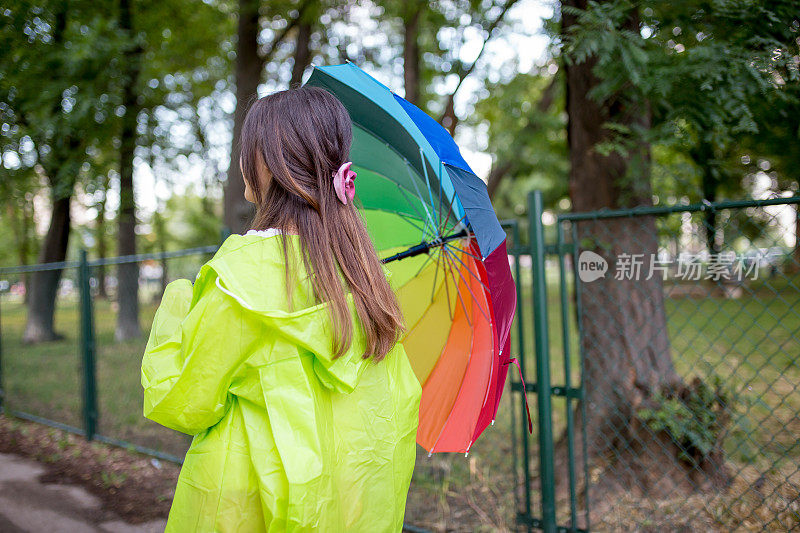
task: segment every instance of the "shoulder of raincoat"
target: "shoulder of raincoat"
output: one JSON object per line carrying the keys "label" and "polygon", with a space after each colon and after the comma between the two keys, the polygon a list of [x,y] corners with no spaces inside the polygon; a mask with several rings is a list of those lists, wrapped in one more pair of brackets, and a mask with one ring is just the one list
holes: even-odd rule
{"label": "shoulder of raincoat", "polygon": [[[211,261],[203,266],[193,286],[187,279],[169,283],[156,313],[142,364],[145,416],[163,425],[194,436],[181,472],[166,531],[400,531],[414,460],[420,387],[400,343],[379,364],[364,358],[364,338],[356,326],[351,347],[338,358],[333,355],[333,333],[327,304],[314,304],[312,290],[297,249],[299,239],[287,235],[292,291],[286,291],[286,275],[281,238],[250,235],[229,237]],[[352,319],[357,319],[351,302]]]}

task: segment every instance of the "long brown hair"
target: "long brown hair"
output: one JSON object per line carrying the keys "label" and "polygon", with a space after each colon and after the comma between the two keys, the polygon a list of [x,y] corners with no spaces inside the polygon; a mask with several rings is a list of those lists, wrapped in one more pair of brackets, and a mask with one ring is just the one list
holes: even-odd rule
{"label": "long brown hair", "polygon": [[[241,160],[244,178],[253,193],[256,205],[253,229],[275,228],[299,234],[304,265],[309,274],[317,301],[330,303],[329,311],[334,328],[334,350],[338,358],[352,343],[353,327],[343,280],[352,296],[366,344],[364,358],[382,359],[398,340],[403,329],[402,313],[382,269],[359,212],[353,202],[342,204],[335,194],[332,176],[341,165],[348,161],[352,137],[352,126],[348,113],[340,101],[323,88],[299,87],[275,93],[257,100],[248,111],[241,134]],[[286,237],[282,236],[287,269],[287,287],[291,286],[289,272],[290,264]],[[273,175],[266,189],[259,176],[264,165]]]}

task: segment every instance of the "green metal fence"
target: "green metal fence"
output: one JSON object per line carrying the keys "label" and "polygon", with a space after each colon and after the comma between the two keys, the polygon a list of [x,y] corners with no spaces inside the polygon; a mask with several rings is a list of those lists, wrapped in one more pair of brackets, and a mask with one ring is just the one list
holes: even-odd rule
{"label": "green metal fence", "polygon": [[[520,245],[518,228],[510,222],[520,302],[515,345],[523,362],[529,400],[536,405],[536,436],[528,436],[525,424],[518,421],[515,471],[518,478],[518,515],[520,526],[548,531],[734,531],[789,530],[800,526],[800,266],[797,239],[799,197],[559,214],[545,213],[538,192],[530,197],[529,245]],[[515,417],[524,417],[520,381],[512,378],[512,387],[517,393]],[[529,257],[530,271],[519,266]]]}
{"label": "green metal fence", "polygon": [[[184,278],[192,279],[218,247],[210,246],[179,251],[118,257],[101,260],[89,260],[83,250],[78,261],[4,268],[0,269],[0,408],[9,414],[83,435],[87,438],[121,446],[179,463],[190,442],[190,438],[155,424],[142,416],[140,366],[150,324],[164,286],[173,279]],[[27,317],[26,288],[37,281],[33,276],[42,272],[60,277],[54,313],[55,330],[62,337],[46,343],[29,344],[23,341]],[[132,271],[138,276],[138,295],[127,295],[138,301],[141,333],[125,340],[117,338],[116,328],[120,302],[118,277]],[[118,268],[132,265],[137,268]]]}
{"label": "green metal fence", "polygon": [[[512,446],[519,528],[549,531],[683,531],[784,530],[800,527],[800,285],[800,263],[796,246],[798,197],[570,214],[545,213],[540,193],[533,193],[527,223],[506,222],[518,293],[518,309],[512,338],[526,386],[512,373]],[[147,331],[164,285],[175,278],[192,278],[217,247],[91,261],[82,253],[79,261],[0,269],[0,405],[6,412],[178,462],[190,439],[142,418],[139,370]],[[27,311],[25,289],[35,272],[60,271],[61,280],[54,315],[61,340],[35,345],[21,343]],[[118,265],[138,264],[138,299],[143,334],[123,342],[114,337],[119,301]],[[528,435],[523,391],[528,396],[535,434]]]}

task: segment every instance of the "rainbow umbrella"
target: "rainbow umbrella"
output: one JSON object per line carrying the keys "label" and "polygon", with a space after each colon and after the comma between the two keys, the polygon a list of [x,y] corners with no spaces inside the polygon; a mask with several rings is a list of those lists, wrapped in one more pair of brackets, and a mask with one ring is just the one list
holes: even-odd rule
{"label": "rainbow umbrella", "polygon": [[492,208],[485,184],[472,172],[449,133],[433,119],[351,63],[314,68],[307,84],[327,89],[343,103],[352,118],[354,138],[351,153],[356,179],[357,202],[379,255],[391,274],[390,279],[404,313],[407,329],[403,343],[422,389],[417,442],[430,452],[468,452],[474,441],[494,419],[505,382],[509,360],[509,332],[515,309],[516,293],[508,262],[505,235]]}

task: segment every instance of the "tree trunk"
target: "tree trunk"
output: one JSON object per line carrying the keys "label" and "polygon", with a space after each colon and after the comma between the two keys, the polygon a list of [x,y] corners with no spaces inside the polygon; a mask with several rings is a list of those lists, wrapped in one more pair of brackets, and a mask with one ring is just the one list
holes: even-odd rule
{"label": "tree trunk", "polygon": [[[690,152],[692,158],[694,162],[701,170],[701,180],[703,199],[706,202],[712,203],[716,201],[719,181],[718,171],[712,145],[705,141],[701,140]],[[717,221],[717,214],[716,210],[706,210],[704,217],[704,226],[703,231],[706,237],[706,245],[709,254],[717,254],[721,251],[716,239]]]}
{"label": "tree trunk", "polygon": [[243,233],[247,228],[252,215],[252,206],[244,199],[244,184],[239,164],[240,135],[243,122],[251,102],[256,96],[263,63],[258,54],[258,44],[257,40],[259,28],[258,0],[239,0],[238,38],[236,64],[236,104],[231,151],[231,161],[229,165],[224,195],[224,223],[232,233]]}
{"label": "tree trunk", "polygon": [[458,125],[459,121],[454,108],[454,95],[447,100],[446,108],[441,120],[441,124],[447,129],[451,136],[455,136],[455,131]]}
{"label": "tree trunk", "polygon": [[[644,490],[652,497],[679,489],[692,489],[692,470],[679,460],[676,446],[662,434],[653,434],[638,416],[640,409],[653,406],[654,395],[682,387],[673,365],[667,329],[662,281],[658,273],[647,280],[647,267],[659,248],[654,217],[637,216],[628,218],[590,220],[577,223],[581,250],[590,250],[607,260],[609,268],[605,278],[579,283],[582,311],[579,317],[585,361],[584,377],[587,420],[582,420],[580,408],[576,412],[576,425],[585,424],[589,456],[610,458],[610,469],[602,474],[600,483],[609,489]],[[595,62],[591,58],[586,62],[566,65],[570,194],[574,212],[652,205],[649,171],[649,145],[641,144],[624,157],[618,153],[602,155],[594,147],[599,143],[609,140],[613,134],[603,124],[614,122],[641,128],[650,127],[650,112],[646,105],[632,105],[621,95],[601,104],[587,96],[600,82],[593,72]],[[624,254],[641,254],[643,261],[641,274],[630,279],[614,279]],[[577,22],[575,16],[562,10],[564,32]],[[586,9],[587,0],[563,0],[562,5]],[[638,21],[634,15],[627,23],[628,30],[637,31]]]}
{"label": "tree trunk", "polygon": [[[98,259],[103,260],[107,258],[106,233],[106,214],[105,214],[109,181],[107,176],[103,177],[102,191],[102,199],[98,202],[97,207],[98,212],[96,221],[95,236],[97,243],[97,251]],[[108,298],[106,282],[106,267],[100,264],[96,269],[96,274],[98,282],[98,297],[104,299]]]}
{"label": "tree trunk", "polygon": [[423,4],[415,0],[407,4],[407,12],[403,20],[404,28],[403,59],[404,61],[404,81],[405,99],[413,104],[420,106],[420,101],[421,89],[420,85],[421,81],[421,62],[419,44],[419,23],[422,11]]}
{"label": "tree trunk", "polygon": [[793,254],[793,260],[790,266],[790,272],[796,272],[800,271],[800,205],[795,204],[795,244]]}
{"label": "tree trunk", "polygon": [[511,161],[506,161],[502,163],[495,162],[492,166],[490,173],[487,180],[487,188],[490,199],[494,199],[494,196],[502,180],[509,172],[513,164]]}
{"label": "tree trunk", "polygon": [[[54,315],[57,292],[62,273],[61,268],[56,270],[40,271],[32,273],[28,290],[28,311],[26,327],[23,336],[23,342],[28,343],[43,342],[57,340],[64,337],[54,331]],[[50,225],[38,258],[39,263],[61,262],[65,260],[68,244],[71,219],[70,206],[72,191],[70,190],[67,195],[58,197],[53,192],[53,204]]]}
{"label": "tree trunk", "polygon": [[[122,256],[136,254],[136,222],[133,177],[133,161],[136,144],[136,133],[137,119],[140,109],[136,88],[141,66],[142,47],[138,44],[134,44],[125,53],[126,76],[123,87],[122,104],[125,108],[120,135],[120,203],[118,219],[118,254]],[[138,291],[139,279],[139,264],[134,262],[119,264],[118,269],[117,292],[118,309],[117,324],[115,334],[116,339],[123,341],[140,336]],[[129,36],[133,37],[132,7],[129,0],[120,0],[120,28]]]}
{"label": "tree trunk", "polygon": [[310,43],[312,32],[312,25],[308,22],[303,21],[298,25],[298,29],[294,54],[294,61],[290,83],[290,87],[299,86],[302,81],[302,77],[311,60]]}
{"label": "tree trunk", "polygon": [[[158,251],[163,254],[167,251],[166,240],[166,235],[164,219],[159,209],[157,209],[153,216],[152,222]],[[162,257],[160,261],[161,269],[161,275],[160,279],[161,287],[161,291],[154,297],[157,301],[164,292],[168,283],[168,259]]]}
{"label": "tree trunk", "polygon": [[[60,136],[57,142],[50,143],[51,151],[48,156],[43,156],[40,139],[35,140],[39,161],[49,181],[52,201],[52,210],[50,224],[38,258],[39,263],[61,262],[65,260],[69,241],[71,219],[70,204],[74,188],[75,178],[65,167],[66,161],[80,146],[78,139],[68,133]],[[63,337],[54,331],[54,317],[58,287],[62,274],[62,269],[32,273],[26,286],[26,298],[28,302],[28,313],[25,330],[23,334],[23,343],[33,343],[57,340]],[[54,15],[53,36],[53,45],[60,47],[64,45],[67,22],[67,3],[59,3]],[[51,111],[56,117],[59,112],[60,96],[53,98],[51,105]]]}

